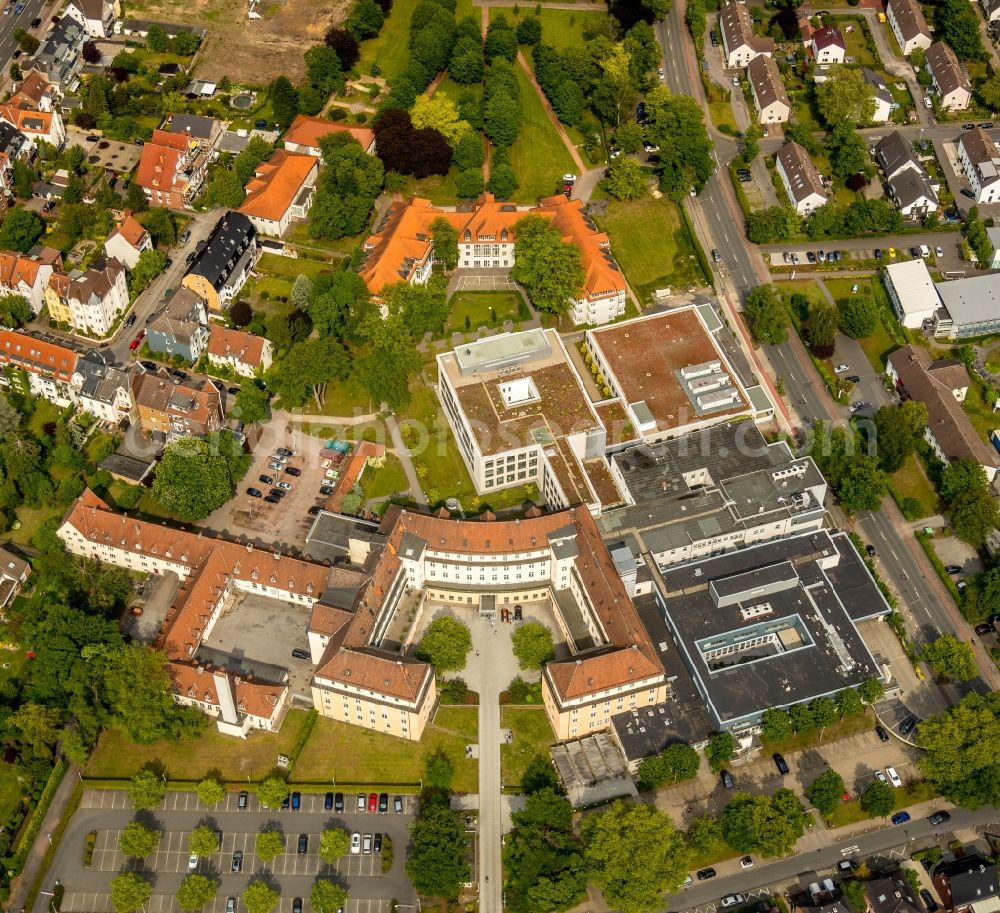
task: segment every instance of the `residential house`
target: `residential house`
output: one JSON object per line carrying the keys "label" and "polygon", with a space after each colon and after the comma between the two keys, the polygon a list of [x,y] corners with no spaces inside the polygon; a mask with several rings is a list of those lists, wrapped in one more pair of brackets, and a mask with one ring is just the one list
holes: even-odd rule
{"label": "residential house", "polygon": [[69,324],[75,331],[102,338],[109,334],[116,320],[130,305],[124,265],[112,258],[95,260],[86,271],[75,270],[68,274],[58,271],[50,275],[45,292],[45,301],[51,316],[59,322]]}
{"label": "residential house", "polygon": [[92,350],[77,360],[72,386],[78,390],[78,401],[81,408],[109,425],[117,426],[126,420],[133,421],[137,416],[132,390],[132,375],[130,371],[106,362],[97,351]]}
{"label": "residential house", "polygon": [[0,328],[0,364],[4,369],[0,384],[17,386],[24,392],[46,399],[61,407],[75,404],[77,397],[72,383],[77,361],[77,353],[71,349],[27,334]]}
{"label": "residential house", "polygon": [[229,368],[237,374],[249,378],[255,377],[269,368],[272,362],[272,347],[270,341],[260,336],[225,327],[214,322],[209,329],[209,336],[207,348],[208,360],[211,364]]}
{"label": "residential house", "polygon": [[238,211],[250,219],[260,233],[279,237],[284,234],[293,219],[306,217],[312,202],[319,164],[315,157],[286,151],[280,149],[275,151],[269,160],[258,166],[253,177],[246,185],[246,198]]}
{"label": "residential house", "polygon": [[148,326],[145,340],[151,352],[171,356],[178,355],[192,363],[197,362],[207,346],[209,335],[207,309],[204,299],[189,288],[183,286],[174,293]]}
{"label": "residential house", "polygon": [[898,131],[894,131],[876,143],[874,150],[874,158],[888,180],[894,178],[904,170],[923,171],[922,165],[917,157],[911,142]]}
{"label": "residential house", "polygon": [[224,132],[222,123],[213,117],[174,113],[169,116],[165,129],[174,134],[179,134],[198,143],[201,149],[213,153],[217,148]]}
{"label": "residential house", "polygon": [[13,170],[10,157],[4,152],[0,152],[0,220],[5,216],[8,209],[13,204],[15,191],[14,192]]}
{"label": "residential house", "polygon": [[861,913],[923,913],[923,907],[918,901],[907,879],[900,871],[894,875],[870,879],[863,882],[867,910]]}
{"label": "residential house", "polygon": [[60,95],[56,87],[46,79],[42,73],[36,70],[31,70],[26,74],[7,104],[17,108],[46,112],[52,111]]}
{"label": "residential house", "polygon": [[63,17],[69,17],[78,23],[90,38],[99,39],[109,38],[113,35],[115,23],[121,12],[120,0],[69,0],[62,13]]}
{"label": "residential house", "polygon": [[0,251],[0,293],[18,295],[25,299],[33,314],[38,314],[46,302],[45,292],[50,278],[54,271],[62,271],[62,262],[60,253],[52,248],[36,247],[27,254]]}
{"label": "residential house", "polygon": [[908,56],[917,48],[928,49],[932,43],[930,32],[917,0],[887,0],[886,15],[888,23],[904,55]]}
{"label": "residential house", "polygon": [[312,117],[300,114],[295,117],[283,138],[284,148],[289,152],[321,156],[319,141],[324,136],[340,133],[349,135],[359,142],[365,152],[371,155],[375,155],[375,132],[367,127],[356,126],[319,117]]}
{"label": "residential house", "polygon": [[154,131],[151,139],[145,142],[134,180],[142,187],[152,205],[183,210],[200,190],[210,158],[197,141],[184,134],[159,129]]}
{"label": "residential house", "polygon": [[1000,227],[990,227],[986,229],[988,238],[991,244],[992,250],[992,258],[988,268],[991,270],[1000,270]]}
{"label": "residential house", "polygon": [[386,285],[402,281],[417,284],[425,283],[431,274],[434,256],[430,225],[437,218],[445,218],[458,232],[459,267],[463,269],[508,269],[514,265],[515,223],[529,213],[549,219],[566,241],[577,246],[580,251],[585,274],[582,295],[571,303],[570,315],[576,323],[604,324],[624,313],[627,285],[612,257],[607,235],[599,231],[584,213],[579,201],[572,201],[561,195],[542,199],[536,207],[520,208],[513,204],[499,202],[489,193],[483,195],[468,209],[444,210],[419,197],[392,204],[364,244],[365,257],[359,271],[373,297],[377,298]]}
{"label": "residential house", "polygon": [[87,37],[86,33],[82,26],[68,15],[52,25],[32,58],[22,66],[23,70],[36,70],[50,83],[55,85],[62,93],[75,91],[78,83],[77,77],[83,64],[82,49]]}
{"label": "residential house", "polygon": [[722,7],[719,17],[719,28],[722,38],[725,65],[729,68],[742,68],[747,66],[750,61],[761,54],[771,56],[774,50],[774,43],[773,39],[755,35],[752,21],[746,5],[734,0],[730,0]]}
{"label": "residential house", "polygon": [[10,161],[17,159],[29,161],[34,157],[34,144],[30,143],[25,136],[12,126],[4,121],[0,121],[0,151],[7,156]]}
{"label": "residential house", "polygon": [[840,30],[832,26],[826,26],[813,32],[809,41],[809,47],[816,63],[822,65],[839,64],[844,62],[846,54],[846,42]]}
{"label": "residential house", "polygon": [[144,433],[165,435],[168,440],[184,437],[204,437],[223,426],[223,413],[221,396],[216,386],[207,380],[192,378],[179,381],[162,368],[155,372],[144,372],[133,379],[133,391],[140,427]]}
{"label": "residential house", "polygon": [[775,159],[777,173],[794,208],[801,215],[807,215],[827,202],[827,197],[824,185],[820,175],[809,155],[803,147],[794,141],[788,141],[777,153]]}
{"label": "residential house", "polygon": [[949,463],[961,458],[971,459],[983,466],[989,481],[995,476],[1000,458],[996,450],[979,436],[961,405],[966,397],[970,381],[966,367],[956,359],[942,359],[935,362],[924,347],[908,345],[893,352],[888,358],[886,373],[901,395],[926,404],[928,419],[924,432],[924,438],[941,461]]}
{"label": "residential house", "polygon": [[765,55],[759,55],[749,62],[747,69],[747,75],[755,108],[758,113],[758,122],[762,124],[783,123],[787,122],[791,113],[791,105],[777,65],[772,58]]}
{"label": "residential house", "polygon": [[4,548],[0,548],[0,609],[5,609],[18,594],[31,573],[31,567],[26,561]]}
{"label": "residential house", "polygon": [[939,184],[933,181],[923,169],[919,171],[904,169],[900,174],[887,182],[886,188],[889,196],[905,220],[920,221],[928,215],[937,211],[940,205],[938,196]]}
{"label": "residential house", "polygon": [[976,854],[970,854],[950,861],[939,863],[932,873],[932,879],[946,909],[955,913],[988,913],[997,909],[1000,899],[996,864],[985,860]]}
{"label": "residential house", "polygon": [[884,124],[889,120],[891,113],[899,107],[892,95],[883,77],[869,68],[865,67],[861,69],[865,80],[874,89],[875,110],[872,117],[872,124]]}
{"label": "residential house", "polygon": [[130,211],[125,211],[122,216],[117,226],[105,242],[104,249],[107,256],[115,259],[122,263],[130,270],[134,269],[142,252],[153,248],[152,238],[147,230],[132,216]]}
{"label": "residential house", "polygon": [[967,109],[971,103],[972,93],[971,84],[962,69],[955,53],[950,46],[942,41],[937,41],[927,49],[925,68],[931,77],[933,85],[939,99],[938,104],[941,109],[955,111]]}
{"label": "residential house", "polygon": [[221,217],[206,240],[198,246],[196,256],[182,282],[183,286],[189,288],[206,301],[210,313],[217,314],[226,308],[242,287],[260,256],[260,243],[257,230],[251,220],[239,212],[229,211]]}
{"label": "residential house", "polygon": [[66,136],[63,121],[58,111],[54,110],[44,112],[20,108],[9,105],[0,105],[0,119],[18,130],[34,148],[39,140],[43,140],[58,149],[64,144]]}
{"label": "residential house", "polygon": [[962,169],[969,181],[977,203],[990,203],[1000,201],[1000,151],[991,137],[983,130],[977,127],[970,131],[962,131],[958,143],[958,159]]}

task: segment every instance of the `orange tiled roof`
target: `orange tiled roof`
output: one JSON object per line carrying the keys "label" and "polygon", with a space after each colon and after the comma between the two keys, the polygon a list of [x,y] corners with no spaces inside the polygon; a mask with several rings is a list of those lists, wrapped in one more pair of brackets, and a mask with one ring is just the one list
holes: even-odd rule
{"label": "orange tiled roof", "polygon": [[22,283],[28,287],[35,285],[40,267],[44,265],[49,265],[56,269],[61,270],[62,266],[61,256],[59,252],[50,248],[42,248],[38,254],[34,256],[24,255],[16,252],[0,251],[0,286],[15,287]]}
{"label": "orange tiled roof", "polygon": [[346,133],[352,136],[366,151],[373,145],[375,137],[374,131],[368,128],[348,125],[327,120],[323,118],[306,116],[300,114],[295,117],[284,137],[284,143],[319,148],[319,141],[322,137],[336,133]]}
{"label": "orange tiled roof", "polygon": [[64,381],[69,381],[75,369],[77,358],[75,351],[17,332],[0,328],[0,364],[15,364],[35,373],[50,373]]}
{"label": "orange tiled roof", "polygon": [[342,629],[344,625],[353,618],[353,614],[349,611],[320,603],[316,603],[313,607],[308,628],[309,632],[327,636],[332,636]]}
{"label": "orange tiled roof", "polygon": [[16,107],[8,104],[0,106],[0,119],[7,122],[24,134],[34,134],[49,135],[54,115],[50,112],[44,112]]}
{"label": "orange tiled roof", "polygon": [[125,213],[125,217],[112,234],[112,236],[119,235],[129,244],[134,248],[138,250],[143,243],[148,234],[146,230],[130,213]]}
{"label": "orange tiled roof", "polygon": [[248,216],[278,222],[293,203],[312,172],[317,168],[317,161],[313,156],[288,152],[281,149],[274,152],[270,159],[258,167],[254,176],[246,186],[247,197],[238,211]]}
{"label": "orange tiled roof", "polygon": [[255,367],[261,364],[266,340],[262,337],[238,330],[227,328],[216,323],[212,323],[209,330],[208,354],[223,358],[236,357],[239,361]]}
{"label": "orange tiled roof", "polygon": [[[247,715],[270,720],[280,703],[286,685],[255,681],[251,677],[241,678],[227,673],[232,687],[234,700],[239,711]],[[217,688],[212,667],[170,661],[167,668],[173,682],[173,689],[176,694],[215,705],[219,704]]]}
{"label": "orange tiled roof", "polygon": [[49,93],[54,87],[38,70],[31,70],[25,77],[15,93],[10,97],[10,104],[19,108],[28,108],[37,110],[45,94]]}
{"label": "orange tiled roof", "polygon": [[155,145],[173,149],[182,152],[189,152],[194,145],[198,144],[183,133],[176,133],[156,128],[147,144]]}
{"label": "orange tiled roof", "polygon": [[184,154],[176,149],[156,144],[151,141],[145,144],[136,173],[135,181],[142,187],[163,192],[173,191]]}

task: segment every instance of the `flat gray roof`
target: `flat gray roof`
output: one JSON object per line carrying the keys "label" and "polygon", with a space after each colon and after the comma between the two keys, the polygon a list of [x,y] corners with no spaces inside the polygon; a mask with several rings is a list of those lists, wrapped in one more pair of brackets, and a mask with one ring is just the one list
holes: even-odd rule
{"label": "flat gray roof", "polygon": [[1000,318],[1000,273],[990,273],[982,275],[934,284],[941,301],[955,325],[972,324]]}

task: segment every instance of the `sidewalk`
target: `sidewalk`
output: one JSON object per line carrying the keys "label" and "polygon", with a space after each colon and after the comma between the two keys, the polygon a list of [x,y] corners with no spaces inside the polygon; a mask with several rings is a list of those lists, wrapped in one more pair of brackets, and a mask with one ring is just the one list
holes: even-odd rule
{"label": "sidewalk", "polygon": [[12,880],[9,899],[2,909],[22,913],[34,899],[27,896],[42,866],[46,854],[50,847],[53,835],[68,806],[74,791],[81,777],[80,770],[75,764],[71,764],[67,770],[54,795],[20,874]]}

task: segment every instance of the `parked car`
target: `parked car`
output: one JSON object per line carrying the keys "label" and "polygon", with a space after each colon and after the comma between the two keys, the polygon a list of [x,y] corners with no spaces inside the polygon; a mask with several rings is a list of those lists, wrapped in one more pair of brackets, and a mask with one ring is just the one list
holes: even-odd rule
{"label": "parked car", "polygon": [[817,261],[816,254],[812,251],[807,251],[806,254],[807,261],[812,264],[815,264]]}
{"label": "parked car", "polygon": [[301,648],[296,648],[292,650],[293,657],[307,660],[311,658],[309,651]]}
{"label": "parked car", "polygon": [[841,363],[836,366],[835,371],[837,373],[842,373],[850,370],[850,366],[845,363]]}
{"label": "parked car", "polygon": [[853,860],[848,858],[840,860],[837,863],[836,868],[839,874],[844,875],[850,875],[857,867],[857,863]]}
{"label": "parked car", "polygon": [[718,249],[712,249],[711,253],[713,261],[717,263],[721,261],[722,257]]}
{"label": "parked car", "polygon": [[125,324],[126,328],[131,328],[135,323],[137,319],[137,315],[133,312],[127,319]]}
{"label": "parked car", "polygon": [[745,899],[744,895],[740,894],[731,894],[733,895],[728,895],[722,898],[721,903],[721,907],[726,908],[736,906],[743,903]]}
{"label": "parked car", "polygon": [[851,383],[856,384],[860,383],[860,377],[857,375],[847,375],[844,379]]}
{"label": "parked car", "polygon": [[375,833],[373,840],[373,852],[377,854],[381,853],[382,845],[382,833]]}
{"label": "parked car", "polygon": [[716,876],[716,871],[712,868],[706,868],[697,871],[696,876],[698,880],[707,880]]}
{"label": "parked car", "polygon": [[910,816],[908,812],[904,811],[893,815],[891,819],[893,825],[899,825],[909,821],[910,820]]}
{"label": "parked car", "polygon": [[292,913],[302,913],[303,906],[301,897],[294,897],[292,904]]}
{"label": "parked car", "polygon": [[380,793],[378,801],[378,812],[381,814],[388,814],[389,798],[387,793]]}
{"label": "parked car", "polygon": [[752,868],[754,864],[751,856],[748,855],[741,858],[740,863],[742,869],[747,869]]}
{"label": "parked car", "polygon": [[243,863],[243,851],[234,851],[231,864],[231,872],[238,873],[242,871]]}
{"label": "parked car", "polygon": [[902,787],[902,781],[894,767],[890,766],[885,768],[885,771],[892,786],[896,788]]}
{"label": "parked car", "polygon": [[975,194],[968,188],[963,188],[959,191],[962,195],[970,199],[975,200]]}
{"label": "parked car", "polygon": [[403,801],[401,796],[398,795],[393,798],[393,807],[394,813],[399,814],[403,812]]}
{"label": "parked car", "polygon": [[41,23],[41,17],[37,17],[32,20],[30,24],[30,28],[37,28]]}
{"label": "parked car", "polygon": [[902,721],[899,726],[899,732],[904,735],[909,734],[915,727],[917,723],[916,717],[911,715]]}
{"label": "parked car", "polygon": [[359,854],[361,847],[361,836],[359,832],[353,832],[351,836],[350,854]]}
{"label": "parked car", "polygon": [[367,810],[370,814],[376,812],[378,804],[378,795],[373,792],[369,794],[367,804]]}
{"label": "parked car", "polygon": [[345,803],[344,794],[340,792],[336,792],[334,798],[334,810],[337,812],[343,812],[345,808]]}
{"label": "parked car", "polygon": [[328,811],[333,809],[334,800],[334,796],[333,792],[327,792],[324,797],[324,810]]}
{"label": "parked car", "polygon": [[188,865],[188,869],[192,870],[196,869],[199,861],[199,855],[192,853],[189,857]]}
{"label": "parked car", "polygon": [[189,264],[193,262],[197,255],[197,251],[191,251],[186,255],[185,260],[186,264]]}
{"label": "parked car", "polygon": [[928,889],[925,888],[920,890],[920,895],[927,909],[928,913],[934,913],[939,909],[939,905],[934,901],[933,897]]}
{"label": "parked car", "polygon": [[970,131],[975,129],[975,125],[971,123],[966,123],[968,124],[963,124],[961,129],[964,131]]}
{"label": "parked car", "polygon": [[287,482],[282,480],[277,482],[276,485],[279,489],[290,490],[292,486]]}
{"label": "parked car", "polygon": [[236,898],[231,896],[227,898],[226,907],[226,913],[235,913],[236,903]]}
{"label": "parked car", "polygon": [[191,235],[190,229],[184,229],[179,236],[179,240],[180,244],[185,244],[190,239]]}
{"label": "parked car", "polygon": [[879,782],[886,783],[888,782],[887,778],[885,774],[882,770],[876,770],[874,776]]}
{"label": "parked car", "polygon": [[366,795],[362,793],[357,794],[357,799],[356,810],[359,812],[364,812],[366,807]]}
{"label": "parked car", "polygon": [[935,255],[939,258],[944,256],[944,252],[943,247],[937,246],[935,249]]}
{"label": "parked car", "polygon": [[288,457],[280,452],[276,452],[271,458],[273,462],[280,463],[283,467],[288,461]]}
{"label": "parked car", "polygon": [[308,835],[304,833],[299,835],[297,845],[297,851],[298,855],[306,855],[308,848]]}
{"label": "parked car", "polygon": [[248,791],[241,791],[238,796],[238,808],[241,810],[246,809],[248,804]]}
{"label": "parked car", "polygon": [[264,484],[269,485],[273,485],[274,481],[273,477],[262,473],[259,477],[259,481]]}
{"label": "parked car", "polygon": [[890,737],[888,733],[884,727],[880,724],[875,726],[875,731],[880,741],[884,743],[889,741]]}
{"label": "parked car", "polygon": [[294,477],[298,477],[302,475],[301,469],[291,466],[284,467],[284,472],[290,476]]}
{"label": "parked car", "polygon": [[269,496],[277,498],[280,500],[286,496],[287,492],[282,489],[278,488],[271,488],[269,491]]}
{"label": "parked car", "polygon": [[310,516],[317,516],[322,512],[322,507],[318,505],[313,505],[308,509],[307,514]]}
{"label": "parked car", "polygon": [[869,544],[866,545],[866,553],[868,557],[876,557],[877,553],[873,545]]}
{"label": "parked car", "polygon": [[951,819],[950,813],[946,811],[940,811],[929,816],[928,821],[933,826],[937,826],[947,822]]}
{"label": "parked car", "polygon": [[294,451],[284,447],[279,447],[274,451],[278,456],[282,456],[288,458],[292,457],[294,455]]}
{"label": "parked car", "polygon": [[370,834],[363,835],[362,848],[362,852],[365,854],[370,854],[372,850],[372,835]]}
{"label": "parked car", "polygon": [[958,574],[962,573],[962,568],[960,565],[950,564],[945,566],[946,572],[951,575]]}
{"label": "parked car", "polygon": [[981,129],[987,130],[988,129],[992,129],[994,125],[992,122],[983,122],[976,125]]}
{"label": "parked car", "polygon": [[789,768],[787,763],[780,753],[774,753],[772,758],[779,773],[783,776],[789,774]]}
{"label": "parked car", "polygon": [[876,248],[874,251],[874,258],[877,260],[881,260],[883,257],[883,253],[881,249]]}
{"label": "parked car", "polygon": [[717,34],[715,30],[710,31],[710,39],[712,47],[719,47],[719,39]]}
{"label": "parked car", "polygon": [[263,497],[262,492],[258,489],[254,487],[249,487],[245,490],[247,495],[253,498],[259,498]]}
{"label": "parked car", "polygon": [[980,636],[986,636],[995,633],[995,629],[993,625],[986,623],[975,625],[975,633]]}
{"label": "parked car", "polygon": [[724,769],[721,772],[721,781],[725,789],[732,789],[734,785],[734,781],[731,774],[728,770]]}

